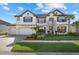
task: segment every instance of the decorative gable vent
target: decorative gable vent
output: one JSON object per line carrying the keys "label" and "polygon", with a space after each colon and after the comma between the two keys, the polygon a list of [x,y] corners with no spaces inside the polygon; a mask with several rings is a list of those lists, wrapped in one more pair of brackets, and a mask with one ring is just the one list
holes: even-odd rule
{"label": "decorative gable vent", "polygon": [[26,14],[29,15],[29,13]]}
{"label": "decorative gable vent", "polygon": [[53,14],[58,15],[64,15],[64,13],[60,11],[57,9],[53,11]]}

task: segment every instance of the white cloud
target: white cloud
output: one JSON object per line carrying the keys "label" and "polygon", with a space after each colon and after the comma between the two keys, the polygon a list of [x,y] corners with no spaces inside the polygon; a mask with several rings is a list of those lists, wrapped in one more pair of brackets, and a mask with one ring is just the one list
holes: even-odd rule
{"label": "white cloud", "polygon": [[68,9],[66,6],[63,7],[65,10]]}
{"label": "white cloud", "polygon": [[22,7],[18,7],[18,10],[23,11],[25,9]]}
{"label": "white cloud", "polygon": [[46,12],[46,13],[51,11],[43,9],[42,12]]}
{"label": "white cloud", "polygon": [[0,6],[5,10],[9,11],[11,9],[8,7],[8,3],[0,3]]}
{"label": "white cloud", "polygon": [[75,18],[78,19],[79,17],[79,15],[75,15]]}
{"label": "white cloud", "polygon": [[11,9],[9,7],[5,6],[3,6],[3,9],[9,11]]}
{"label": "white cloud", "polygon": [[[36,7],[35,10],[41,9],[44,13],[44,9],[45,11],[50,10],[49,11],[54,8],[58,9],[59,8],[65,9],[66,11],[67,7],[62,3],[50,3],[46,4],[40,3],[35,5],[37,5],[37,9]],[[46,9],[47,10],[45,10],[45,9]]]}
{"label": "white cloud", "polygon": [[73,14],[77,14],[76,10],[75,12],[74,10]]}
{"label": "white cloud", "polygon": [[36,10],[44,8],[44,7],[43,3],[38,3],[36,4],[37,6]]}
{"label": "white cloud", "polygon": [[48,7],[51,8],[62,8],[67,9],[67,7],[62,3],[52,3],[50,4],[49,2]]}

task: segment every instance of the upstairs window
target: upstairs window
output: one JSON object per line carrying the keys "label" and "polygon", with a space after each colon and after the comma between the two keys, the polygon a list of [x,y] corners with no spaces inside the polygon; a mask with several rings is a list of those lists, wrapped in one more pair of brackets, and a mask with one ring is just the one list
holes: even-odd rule
{"label": "upstairs window", "polygon": [[59,16],[58,18],[57,16],[57,21],[60,22],[65,22],[66,21],[64,16]]}
{"label": "upstairs window", "polygon": [[44,18],[38,18],[37,21],[37,23],[46,23],[46,19]]}
{"label": "upstairs window", "polygon": [[53,24],[54,19],[53,18],[49,18],[49,24]]}
{"label": "upstairs window", "polygon": [[32,22],[33,21],[31,16],[27,17],[24,17],[23,20],[25,22]]}

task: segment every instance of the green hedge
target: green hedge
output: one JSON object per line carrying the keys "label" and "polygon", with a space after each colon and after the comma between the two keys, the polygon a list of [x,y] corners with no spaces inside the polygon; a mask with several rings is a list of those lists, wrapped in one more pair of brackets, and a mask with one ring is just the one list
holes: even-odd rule
{"label": "green hedge", "polygon": [[7,32],[0,32],[0,35],[7,35]]}

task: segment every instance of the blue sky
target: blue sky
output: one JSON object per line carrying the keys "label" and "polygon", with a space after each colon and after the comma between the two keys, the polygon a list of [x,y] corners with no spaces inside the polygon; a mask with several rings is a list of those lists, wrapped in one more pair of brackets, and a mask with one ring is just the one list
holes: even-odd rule
{"label": "blue sky", "polygon": [[22,13],[27,10],[29,10],[36,14],[43,14],[47,13],[56,9],[58,9],[63,12],[67,14],[74,14],[75,15],[75,19],[73,20],[72,21],[72,22],[77,21],[79,21],[78,17],[79,19],[79,3],[0,3],[0,19],[1,19],[8,22],[12,23],[16,23],[16,19],[15,19],[14,15],[18,15]]}

